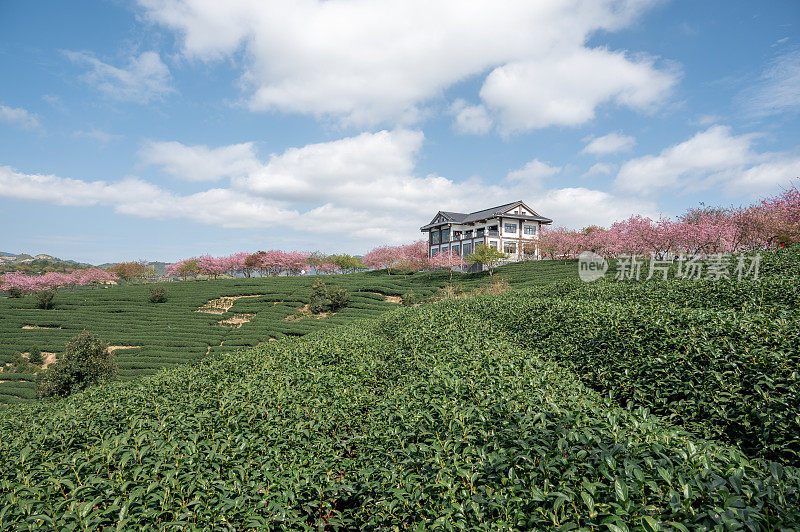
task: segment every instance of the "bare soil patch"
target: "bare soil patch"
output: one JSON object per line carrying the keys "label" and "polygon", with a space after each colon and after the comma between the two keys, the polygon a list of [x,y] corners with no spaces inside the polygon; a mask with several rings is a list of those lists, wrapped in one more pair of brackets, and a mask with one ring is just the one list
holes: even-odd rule
{"label": "bare soil patch", "polygon": [[223,326],[239,328],[244,324],[250,322],[254,315],[255,314],[234,314],[234,316],[230,318],[218,322],[218,326]]}
{"label": "bare soil patch", "polygon": [[52,364],[56,362],[57,358],[57,354],[50,352],[42,352],[41,354],[43,359],[42,368],[45,369]]}
{"label": "bare soil patch", "polygon": [[320,319],[324,319],[336,313],[328,312],[323,312],[318,314],[314,314],[310,311],[309,306],[311,305],[307,304],[299,308],[295,313],[284,318],[285,321],[298,321],[305,318]]}
{"label": "bare soil patch", "polygon": [[[210,354],[211,348],[213,346],[209,345],[207,347],[206,356],[208,356]],[[221,341],[219,345],[220,347],[223,346],[224,341],[225,340]]]}
{"label": "bare soil patch", "polygon": [[[45,369],[52,364],[57,360],[57,354],[53,352],[46,352],[42,351],[41,354],[43,362],[40,366],[43,369]],[[29,359],[31,353],[27,352],[20,353],[24,359]],[[6,363],[6,367],[14,365],[10,363]],[[0,371],[2,371],[1,367]]]}
{"label": "bare soil patch", "polygon": [[133,346],[117,345],[113,345],[108,347],[108,351],[112,353],[117,350],[132,349],[140,348],[142,346]]}
{"label": "bare soil patch", "polygon": [[392,303],[401,304],[402,302],[402,297],[396,296],[385,296],[385,301],[388,302]]}
{"label": "bare soil patch", "polygon": [[36,330],[47,329],[60,329],[63,327],[59,326],[48,326],[28,325],[24,325],[23,324],[22,329]]}
{"label": "bare soil patch", "polygon": [[261,297],[265,294],[256,294],[254,295],[232,296],[226,296],[211,300],[203,306],[198,309],[197,312],[216,314],[222,314],[228,311],[234,304],[237,299],[248,298]]}

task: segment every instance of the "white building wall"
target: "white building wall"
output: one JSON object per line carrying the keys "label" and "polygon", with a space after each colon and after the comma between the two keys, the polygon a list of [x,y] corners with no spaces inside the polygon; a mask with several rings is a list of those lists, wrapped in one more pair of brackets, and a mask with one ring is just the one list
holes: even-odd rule
{"label": "white building wall", "polygon": [[[451,246],[458,249],[463,257],[465,254],[462,247],[465,242],[471,242],[472,246],[467,254],[473,252],[476,246],[485,242],[489,245],[494,244],[497,249],[503,252],[503,244],[508,241],[513,241],[516,245],[516,251],[510,260],[521,260],[522,246],[527,242],[538,242],[542,224],[538,222],[526,222],[516,219],[505,219],[495,218],[474,226],[454,224],[450,227],[450,238],[452,239],[455,232],[461,232],[461,241],[454,244],[452,241],[445,244],[431,244],[431,253],[435,251],[440,252],[451,248]],[[533,236],[524,234],[524,225],[532,225],[536,227],[536,232]],[[498,236],[489,236],[489,226],[498,226]],[[531,213],[524,209],[517,208],[510,213],[515,214],[529,215]],[[505,231],[505,223],[516,224],[516,232]],[[479,229],[484,229],[484,236],[479,238],[476,236]],[[472,231],[470,239],[466,237],[466,231]],[[537,245],[536,258],[540,256]]]}

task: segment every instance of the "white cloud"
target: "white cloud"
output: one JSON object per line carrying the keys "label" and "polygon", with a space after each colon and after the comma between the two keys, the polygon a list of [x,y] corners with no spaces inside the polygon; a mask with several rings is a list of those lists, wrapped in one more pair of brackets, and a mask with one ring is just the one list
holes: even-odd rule
{"label": "white cloud", "polygon": [[738,175],[732,176],[727,186],[732,194],[743,194],[758,193],[773,190],[777,187],[786,186],[800,178],[800,157],[779,154],[769,156],[767,161],[742,170]]}
{"label": "white cloud", "polygon": [[457,99],[451,106],[450,110],[456,117],[453,126],[456,132],[467,134],[482,134],[486,133],[491,129],[493,122],[486,108],[482,105],[469,106],[464,99]]}
{"label": "white cloud", "polygon": [[[420,117],[420,107],[443,94],[446,89],[471,77],[489,74],[481,94],[487,109],[497,113],[505,131],[560,125],[576,125],[592,118],[596,106],[608,102],[647,110],[664,98],[677,78],[673,73],[656,69],[652,60],[631,58],[626,53],[586,48],[584,43],[597,31],[616,31],[627,26],[658,0],[512,0],[507,2],[442,0],[389,0],[371,3],[360,0],[282,2],[277,0],[227,2],[223,4],[204,0],[138,0],[151,21],[170,28],[180,35],[184,56],[209,62],[235,57],[243,66],[242,80],[250,107],[256,110],[277,110],[338,118],[346,123],[374,125],[382,123],[409,124]],[[486,130],[487,119],[479,107],[463,110],[455,124],[469,131]]]}
{"label": "white cloud", "polygon": [[112,205],[123,201],[146,202],[157,198],[160,193],[158,187],[134,178],[125,179],[116,183],[110,184],[104,181],[95,181],[91,182],[75,179],[58,177],[54,175],[28,174],[21,173],[7,166],[0,166],[0,196],[26,200],[36,200],[58,205],[71,206]]}
{"label": "white cloud", "polygon": [[748,108],[756,115],[764,116],[782,113],[800,111],[800,51],[793,51],[782,55],[771,61],[763,73],[760,80],[755,86],[744,92],[743,97]]}
{"label": "white cloud", "polygon": [[[239,187],[264,196],[299,202],[321,202],[333,200],[346,205],[370,203],[383,206],[404,204],[407,198],[417,190],[416,184],[407,182],[413,171],[416,155],[424,139],[423,133],[416,131],[398,130],[364,134],[334,141],[307,145],[301,148],[291,148],[279,155],[273,155],[267,163],[244,179],[234,180]],[[409,188],[404,194],[402,188]],[[435,186],[432,182],[426,186]]]}
{"label": "white cloud", "polygon": [[787,184],[800,174],[800,158],[789,154],[775,153],[756,153],[751,146],[756,134],[733,135],[729,127],[717,125],[696,134],[688,140],[663,150],[657,155],[648,155],[633,159],[623,164],[615,181],[616,186],[622,191],[644,195],[652,195],[663,189],[686,191],[706,190],[714,186],[729,195],[741,195],[773,192],[776,186]]}
{"label": "white cloud", "polygon": [[625,135],[620,133],[612,133],[592,139],[584,148],[581,152],[597,155],[597,156],[617,153],[631,150],[636,142],[634,137]]}
{"label": "white cloud", "polygon": [[577,126],[594,118],[597,106],[606,103],[613,103],[644,111],[650,111],[666,98],[676,81],[676,76],[673,72],[655,70],[652,59],[631,60],[623,53],[599,49],[576,48],[565,53],[555,52],[540,58],[513,62],[497,68],[488,75],[480,92],[480,96],[488,107],[499,115],[503,131],[510,132],[547,127],[552,125]]}
{"label": "white cloud", "polygon": [[562,168],[553,166],[535,159],[533,159],[521,168],[513,171],[507,175],[506,180],[513,183],[536,184],[540,184],[542,180],[561,172]]}
{"label": "white cloud", "polygon": [[259,167],[259,163],[255,155],[253,143],[236,144],[213,149],[203,145],[193,146],[187,146],[178,142],[147,142],[139,152],[140,159],[147,164],[162,166],[165,172],[178,178],[191,181],[206,181],[217,180],[224,177],[238,177],[246,175]]}
{"label": "white cloud", "polygon": [[[121,214],[143,218],[180,219],[229,228],[278,228],[286,238],[303,234],[322,240],[335,236],[338,242],[354,239],[361,252],[377,244],[407,242],[421,237],[418,228],[440,209],[468,212],[522,198],[543,215],[553,218],[559,224],[607,223],[618,214],[629,214],[630,201],[605,192],[583,188],[549,189],[542,184],[543,180],[560,172],[560,168],[534,159],[495,184],[476,177],[459,181],[436,175],[415,175],[416,159],[424,138],[420,131],[399,130],[363,134],[352,137],[290,149],[257,164],[251,151],[241,150],[243,167],[252,167],[244,177],[228,171],[229,183],[193,194],[178,194],[138,178],[130,177],[116,182],[86,181],[49,175],[26,174],[7,167],[0,167],[0,196],[71,206],[107,206]],[[179,158],[178,166],[201,167],[204,160],[220,174],[219,154],[231,149],[183,146],[192,156],[188,163]],[[225,164],[236,167],[235,162],[229,158]]]}
{"label": "white cloud", "polygon": [[3,122],[20,127],[26,130],[34,130],[41,127],[37,117],[26,110],[22,108],[14,108],[0,105],[0,122]]}
{"label": "white cloud", "polygon": [[65,55],[76,63],[87,65],[91,69],[81,77],[90,85],[110,98],[122,101],[128,101],[143,104],[158,100],[175,91],[171,84],[171,75],[168,67],[162,62],[158,53],[154,52],[145,52],[136,57],[132,55],[126,68],[119,68],[103,62],[96,58],[93,54],[86,52],[64,51]]}
{"label": "white cloud", "polygon": [[283,222],[297,217],[297,212],[285,208],[278,203],[258,198],[254,199],[243,193],[226,189],[214,189],[190,195],[176,195],[157,186],[134,177],[129,177],[117,182],[87,181],[48,175],[22,173],[6,166],[0,166],[0,196],[26,200],[41,201],[56,205],[80,207],[87,206],[109,206],[119,213],[142,218],[171,219],[187,219],[209,225],[216,225],[227,228],[262,227]]}
{"label": "white cloud", "polygon": [[610,175],[618,168],[614,164],[598,162],[591,166],[581,177],[589,177],[595,175]]}
{"label": "white cloud", "polygon": [[580,228],[592,225],[608,226],[612,223],[629,217],[635,214],[656,218],[658,210],[656,205],[652,200],[633,199],[598,190],[594,190],[581,187],[569,187],[547,191],[541,196],[530,200],[534,209],[538,209],[547,216],[553,217],[555,225],[573,228]]}

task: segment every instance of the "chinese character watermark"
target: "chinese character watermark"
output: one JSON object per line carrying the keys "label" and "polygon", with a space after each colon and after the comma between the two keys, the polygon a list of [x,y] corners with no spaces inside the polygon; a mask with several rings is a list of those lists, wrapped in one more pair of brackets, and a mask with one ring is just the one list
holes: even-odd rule
{"label": "chinese character watermark", "polygon": [[[757,280],[761,261],[761,254],[735,256],[728,254],[719,253],[711,255],[677,255],[669,259],[647,258],[635,255],[621,255],[616,258],[613,280],[621,281],[661,279],[665,281],[671,278],[689,280],[699,280],[703,279],[711,281],[728,280]],[[609,261],[597,253],[586,251],[579,254],[578,267],[579,278],[585,282],[591,282],[603,278],[609,270]]]}

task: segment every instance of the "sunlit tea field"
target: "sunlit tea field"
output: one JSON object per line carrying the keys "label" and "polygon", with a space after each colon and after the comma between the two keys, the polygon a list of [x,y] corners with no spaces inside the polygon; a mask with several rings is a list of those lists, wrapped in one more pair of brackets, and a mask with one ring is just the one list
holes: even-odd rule
{"label": "sunlit tea field", "polygon": [[[353,293],[353,306],[327,320],[283,322],[303,302],[311,280],[294,278],[170,284],[170,304],[189,326],[158,309],[159,323],[180,330],[186,339],[170,343],[170,332],[149,337],[137,331],[134,319],[112,321],[121,329],[97,331],[115,342],[144,345],[138,353],[161,352],[142,373],[161,365],[175,365],[152,376],[101,385],[59,400],[7,406],[0,416],[0,525],[12,529],[180,528],[185,529],[378,530],[794,530],[800,528],[800,385],[799,252],[784,249],[765,255],[760,278],[754,280],[617,282],[608,278],[589,284],[574,279],[575,264],[543,263],[514,265],[497,271],[513,289],[462,298],[453,288],[437,301],[403,309],[383,296],[414,291],[428,296],[450,281],[449,273],[388,277],[382,272],[334,278]],[[141,287],[96,291],[95,299],[112,307],[94,316],[114,316],[128,309],[144,323],[153,314]],[[195,312],[211,298],[237,294],[260,296],[236,300],[232,310],[265,318],[260,330],[256,319],[225,334],[214,322],[226,317]],[[486,286],[487,276],[457,277],[464,288]],[[84,317],[68,335],[92,321]]]}
{"label": "sunlit tea field", "polygon": [[[37,309],[33,295],[18,299],[0,297],[0,365],[12,364],[19,353],[27,353],[35,346],[45,353],[60,353],[70,338],[85,330],[113,346],[120,369],[119,379],[125,380],[152,373],[160,368],[195,361],[213,353],[225,352],[290,336],[301,336],[316,330],[344,324],[357,319],[373,318],[398,306],[397,298],[412,291],[417,299],[431,298],[442,286],[453,283],[466,290],[489,283],[488,273],[465,275],[446,272],[425,272],[406,275],[387,275],[386,270],[348,275],[247,278],[163,283],[167,301],[156,304],[149,302],[151,284],[69,290],[65,288],[56,294],[54,310]],[[550,283],[554,280],[577,277],[574,261],[542,261],[510,265],[500,269],[498,275],[515,287]],[[286,320],[308,301],[315,279],[347,289],[350,301],[346,307],[323,319],[307,318],[296,320]],[[27,401],[35,399],[34,373],[4,373],[0,374],[0,404]],[[208,302],[234,297],[213,307]]]}

